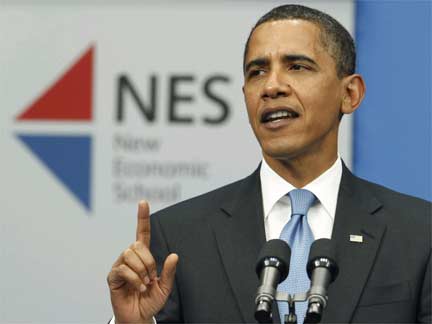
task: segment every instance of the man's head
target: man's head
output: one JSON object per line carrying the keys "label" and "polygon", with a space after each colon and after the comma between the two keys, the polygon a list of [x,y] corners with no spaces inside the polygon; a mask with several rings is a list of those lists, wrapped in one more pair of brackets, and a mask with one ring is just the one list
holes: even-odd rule
{"label": "man's head", "polygon": [[[332,40],[327,31],[330,23],[326,22],[326,28],[322,27],[324,23],[316,23],[317,16],[326,21],[334,20],[326,15],[301,6],[283,6],[275,9],[261,18],[252,31],[247,44],[244,61],[244,84],[243,88],[250,124],[261,146],[264,158],[275,170],[278,164],[296,161],[301,164],[307,164],[316,169],[313,173],[319,174],[331,165],[336,158],[339,122],[342,114],[350,114],[359,106],[364,94],[364,84],[360,75],[354,73],[354,44],[341,46],[339,40]],[[343,48],[351,46],[349,60],[340,54]],[[302,12],[302,18],[298,18],[299,14],[280,17],[285,12]],[[349,34],[344,36],[351,43]],[[307,11],[315,14],[306,15]]]}
{"label": "man's head", "polygon": [[291,20],[295,19],[308,21],[315,24],[321,30],[320,37],[324,49],[326,49],[336,62],[337,73],[340,78],[344,76],[354,74],[356,66],[356,53],[354,41],[348,31],[336,20],[327,14],[315,9],[299,5],[288,4],[274,8],[260,18],[252,29],[247,40],[244,51],[243,67],[245,67],[245,61],[249,45],[250,39],[254,30],[263,23],[280,20]]}

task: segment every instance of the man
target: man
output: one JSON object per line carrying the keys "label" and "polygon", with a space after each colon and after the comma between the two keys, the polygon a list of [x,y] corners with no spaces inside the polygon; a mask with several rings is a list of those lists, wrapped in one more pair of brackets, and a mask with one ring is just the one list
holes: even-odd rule
{"label": "man", "polygon": [[[343,115],[352,113],[359,107],[365,92],[364,80],[355,71],[355,51],[352,39],[346,30],[335,20],[322,12],[298,5],[288,5],[275,8],[260,19],[252,30],[245,49],[243,90],[250,123],[262,149],[263,160],[258,170],[245,179],[161,211],[149,218],[149,207],[144,201],[139,204],[136,242],[123,252],[113,266],[108,278],[116,323],[151,323],[156,316],[156,322],[254,322],[254,296],[258,283],[254,268],[258,253],[265,240],[280,237],[290,217],[292,201],[285,195],[297,187],[313,193],[314,201],[307,214],[307,221],[314,238],[332,237],[336,244],[340,274],[329,290],[329,302],[324,312],[323,323],[431,322],[431,286],[430,203],[400,194],[354,177],[338,157],[337,144],[339,123]],[[280,321],[276,304],[273,308],[273,321]]]}

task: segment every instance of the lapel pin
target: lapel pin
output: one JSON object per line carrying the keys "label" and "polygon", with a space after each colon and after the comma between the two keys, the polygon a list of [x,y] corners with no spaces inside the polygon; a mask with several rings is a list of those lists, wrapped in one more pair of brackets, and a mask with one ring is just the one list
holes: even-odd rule
{"label": "lapel pin", "polygon": [[363,236],[361,235],[356,235],[350,234],[350,241],[353,242],[359,243],[363,243]]}

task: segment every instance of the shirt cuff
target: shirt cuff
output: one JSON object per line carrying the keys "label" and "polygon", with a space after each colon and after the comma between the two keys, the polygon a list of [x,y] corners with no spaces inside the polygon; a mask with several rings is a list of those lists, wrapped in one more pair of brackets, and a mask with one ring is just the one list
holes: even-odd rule
{"label": "shirt cuff", "polygon": [[[108,324],[116,324],[115,321],[115,317],[114,315]],[[153,324],[157,324],[156,318],[154,317],[152,317]]]}

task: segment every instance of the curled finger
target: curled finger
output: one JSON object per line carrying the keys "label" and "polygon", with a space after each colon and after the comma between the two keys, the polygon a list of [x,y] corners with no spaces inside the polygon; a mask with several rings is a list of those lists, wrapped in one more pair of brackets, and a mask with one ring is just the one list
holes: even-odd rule
{"label": "curled finger", "polygon": [[137,274],[144,284],[148,284],[150,281],[148,271],[145,265],[138,255],[137,255],[135,251],[129,248],[130,249],[125,250],[123,254],[123,260],[126,265]]}
{"label": "curled finger", "polygon": [[145,266],[150,279],[154,281],[157,277],[157,269],[155,260],[149,249],[142,243],[138,241],[131,246],[131,248],[137,255],[143,263]]}

